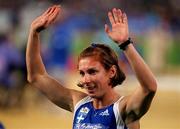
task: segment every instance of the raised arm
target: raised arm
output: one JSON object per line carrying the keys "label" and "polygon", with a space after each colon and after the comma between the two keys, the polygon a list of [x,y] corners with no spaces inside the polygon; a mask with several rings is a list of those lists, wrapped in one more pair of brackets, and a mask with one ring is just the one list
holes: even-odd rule
{"label": "raised arm", "polygon": [[[148,67],[143,60],[134,47],[133,44],[129,44],[124,51],[124,53],[130,64],[140,84],[140,85],[130,96],[126,97],[124,107],[124,116],[126,124],[128,124],[136,120],[140,119],[148,110],[150,106],[152,100],[156,91],[157,87],[156,81],[154,76]],[[128,24],[127,17],[125,13],[122,13],[120,9],[115,9],[115,8],[111,11],[113,12],[108,12],[108,16],[111,24],[112,26],[112,30],[110,30],[109,26],[105,24],[105,31],[111,39],[119,45],[124,42],[128,40],[129,36],[128,28]]]}
{"label": "raised arm", "polygon": [[51,7],[45,12],[40,16],[35,19],[32,23],[30,27],[29,35],[28,40],[26,54],[26,60],[28,76],[28,80],[31,85],[37,88],[42,92],[53,102],[62,108],[67,109],[65,110],[73,111],[73,108],[77,101],[81,100],[85,95],[86,94],[77,91],[68,89],[64,87],[57,81],[48,75],[47,73],[40,54],[40,38],[39,33],[43,30],[45,29],[55,21],[58,16],[59,13],[61,13],[61,9],[60,6],[55,5]]}

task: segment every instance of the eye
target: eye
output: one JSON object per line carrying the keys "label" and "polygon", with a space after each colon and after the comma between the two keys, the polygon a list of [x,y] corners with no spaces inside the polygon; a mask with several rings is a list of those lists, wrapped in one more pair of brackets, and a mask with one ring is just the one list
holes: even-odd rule
{"label": "eye", "polygon": [[88,72],[88,74],[93,75],[95,75],[97,72],[97,70],[93,69],[89,69]]}
{"label": "eye", "polygon": [[85,73],[83,71],[79,71],[79,74],[82,76],[84,76]]}

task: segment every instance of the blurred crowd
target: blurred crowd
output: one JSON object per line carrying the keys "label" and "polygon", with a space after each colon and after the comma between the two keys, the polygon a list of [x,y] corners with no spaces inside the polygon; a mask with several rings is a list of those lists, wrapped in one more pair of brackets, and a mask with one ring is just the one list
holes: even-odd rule
{"label": "blurred crowd", "polygon": [[177,55],[180,50],[180,11],[179,0],[153,0],[149,1],[145,0],[70,0],[63,1],[63,0],[15,0],[0,0],[0,107],[4,109],[18,105],[21,105],[26,83],[25,50],[29,27],[33,19],[39,15],[53,4],[61,4],[63,11],[54,25],[50,28],[42,33],[42,54],[47,70],[58,79],[64,80],[66,73],[76,71],[76,63],[77,57],[81,50],[91,43],[104,43],[110,45],[119,55],[120,61],[120,65],[126,73],[130,73],[130,71],[125,58],[116,45],[111,43],[111,41],[104,32],[104,23],[110,24],[107,17],[107,12],[113,8],[113,7],[120,8],[127,13],[129,25],[130,33],[131,36],[135,42],[135,45],[140,53],[153,70],[154,72],[159,73],[170,71],[180,68],[180,57]]}

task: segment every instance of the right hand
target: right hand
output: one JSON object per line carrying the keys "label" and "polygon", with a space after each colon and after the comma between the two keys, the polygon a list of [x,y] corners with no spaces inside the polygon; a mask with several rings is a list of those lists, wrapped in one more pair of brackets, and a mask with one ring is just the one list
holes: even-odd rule
{"label": "right hand", "polygon": [[43,30],[45,29],[54,22],[57,18],[59,13],[60,13],[61,9],[62,8],[58,5],[53,5],[55,6],[50,7],[41,15],[34,20],[31,25],[31,30],[35,32],[39,32],[38,33]]}
{"label": "right hand", "polygon": [[125,13],[121,13],[123,12],[119,9],[114,8],[111,12],[108,12],[108,16],[112,27],[111,31],[110,28],[106,23],[105,26],[105,31],[110,38],[116,43],[119,44],[128,40],[129,36],[128,24],[128,20],[126,15]]}

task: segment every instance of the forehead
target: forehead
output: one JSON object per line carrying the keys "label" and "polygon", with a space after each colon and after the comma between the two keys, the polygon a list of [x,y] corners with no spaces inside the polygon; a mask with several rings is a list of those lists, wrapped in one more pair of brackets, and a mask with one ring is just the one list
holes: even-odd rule
{"label": "forehead", "polygon": [[101,65],[100,61],[95,58],[91,57],[87,57],[83,58],[79,60],[78,69],[80,70],[84,70],[92,68],[99,68],[97,69],[102,68],[103,68],[102,63]]}

